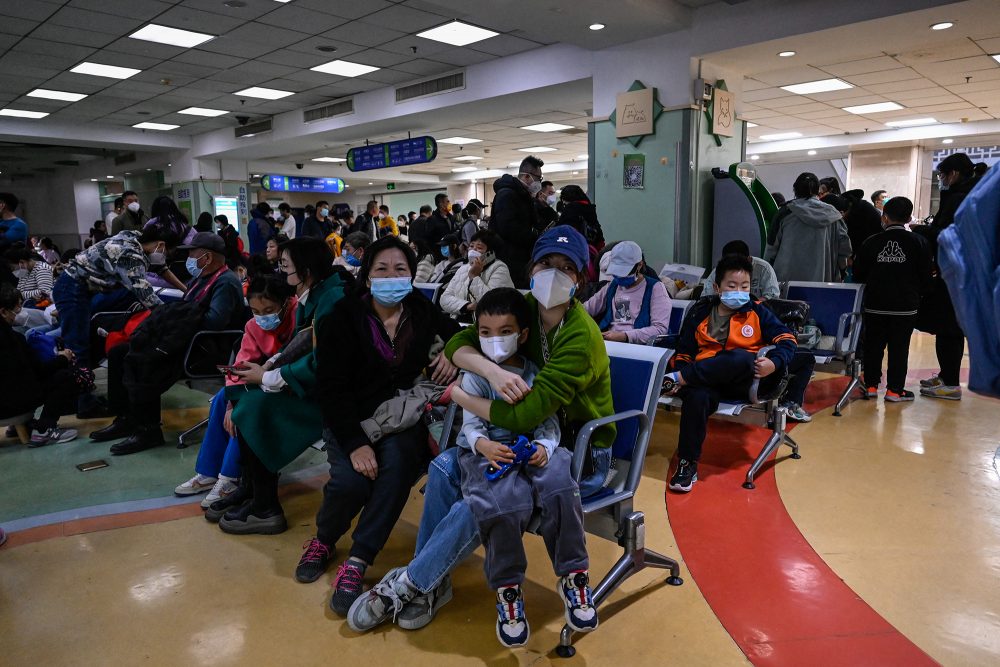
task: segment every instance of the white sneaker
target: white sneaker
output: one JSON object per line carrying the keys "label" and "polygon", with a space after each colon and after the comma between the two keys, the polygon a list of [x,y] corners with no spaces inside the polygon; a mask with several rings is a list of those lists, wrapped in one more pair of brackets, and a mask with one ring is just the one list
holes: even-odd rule
{"label": "white sneaker", "polygon": [[196,495],[209,490],[216,484],[217,479],[213,477],[209,477],[201,474],[196,474],[193,478],[183,483],[175,488],[175,494],[181,496]]}
{"label": "white sneaker", "polygon": [[238,479],[220,475],[209,493],[201,502],[201,506],[207,509],[211,504],[228,496],[237,490],[238,486]]}
{"label": "white sneaker", "polygon": [[43,432],[33,431],[27,447],[33,448],[55,443],[59,444],[71,441],[78,437],[78,433],[76,430],[67,428],[51,428]]}

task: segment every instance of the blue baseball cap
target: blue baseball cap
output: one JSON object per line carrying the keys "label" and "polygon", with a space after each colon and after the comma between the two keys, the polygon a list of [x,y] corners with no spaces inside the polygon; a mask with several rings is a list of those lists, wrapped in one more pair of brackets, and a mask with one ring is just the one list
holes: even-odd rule
{"label": "blue baseball cap", "polygon": [[536,262],[547,255],[560,254],[567,256],[574,264],[578,271],[583,271],[589,262],[589,249],[585,238],[570,225],[558,225],[544,232],[535,243],[532,254],[532,263]]}

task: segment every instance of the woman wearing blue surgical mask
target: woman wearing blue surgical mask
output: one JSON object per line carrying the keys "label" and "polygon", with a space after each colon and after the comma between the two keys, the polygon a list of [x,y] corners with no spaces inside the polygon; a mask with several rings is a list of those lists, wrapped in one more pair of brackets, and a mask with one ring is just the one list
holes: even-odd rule
{"label": "woman wearing blue surgical mask", "polygon": [[336,543],[350,530],[352,522],[360,514],[345,561],[338,570],[331,608],[342,616],[361,593],[363,575],[385,543],[406,502],[413,484],[425,473],[429,459],[426,427],[422,421],[377,439],[362,425],[376,416],[376,411],[400,390],[407,390],[425,374],[437,384],[448,384],[458,372],[441,353],[430,354],[460,328],[411,286],[417,260],[408,245],[394,236],[386,236],[367,247],[358,278],[359,289],[337,304],[333,316],[338,326],[328,328],[317,338],[318,395],[329,435],[326,443],[331,476],[324,489],[324,500],[317,516],[317,535],[308,544],[295,573],[300,582],[316,581],[327,568]]}
{"label": "woman wearing blue surgical mask", "polygon": [[371,240],[369,236],[362,232],[354,232],[349,234],[344,238],[341,250],[341,254],[334,260],[334,265],[343,267],[354,276],[357,277],[359,273],[366,248],[371,245]]}
{"label": "woman wearing blue surgical mask", "polygon": [[641,248],[633,241],[620,241],[609,252],[608,274],[613,278],[586,302],[585,308],[598,323],[605,340],[646,345],[654,337],[667,335],[672,302],[662,281],[644,274],[645,264]]}
{"label": "woman wearing blue surgical mask", "polygon": [[442,239],[438,247],[438,253],[443,259],[437,263],[428,282],[446,284],[451,280],[463,264],[464,257],[462,253],[461,236],[457,233],[446,234]]}

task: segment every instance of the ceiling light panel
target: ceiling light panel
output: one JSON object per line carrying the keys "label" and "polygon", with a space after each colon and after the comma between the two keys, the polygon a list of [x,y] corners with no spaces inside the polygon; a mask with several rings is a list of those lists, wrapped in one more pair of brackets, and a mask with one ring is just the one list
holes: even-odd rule
{"label": "ceiling light panel", "polygon": [[853,88],[852,85],[839,79],[827,79],[784,86],[780,89],[796,94],[805,95]]}
{"label": "ceiling light panel", "polygon": [[464,46],[490,38],[498,35],[499,33],[458,21],[454,21],[450,23],[416,34],[420,37],[456,46]]}
{"label": "ceiling light panel", "polygon": [[84,94],[44,89],[36,89],[25,94],[29,97],[32,97],[55,100],[74,102],[84,99],[88,95]]}
{"label": "ceiling light panel", "polygon": [[131,38],[185,48],[192,48],[215,38],[214,35],[185,30],[154,24],[149,24],[129,36]]}
{"label": "ceiling light panel", "polygon": [[462,145],[482,142],[482,140],[478,139],[462,137],[452,137],[448,138],[440,139],[435,140],[440,144],[445,144]]}
{"label": "ceiling light panel", "polygon": [[926,125],[937,124],[937,120],[933,118],[919,118],[915,119],[892,121],[885,123],[886,126],[891,127],[910,127]]}
{"label": "ceiling light panel", "polygon": [[252,87],[233,93],[235,95],[241,95],[249,97],[259,98],[271,100],[275,100],[290,96],[294,94],[293,92],[279,90],[261,87]]}
{"label": "ceiling light panel", "polygon": [[134,125],[131,127],[138,129],[144,129],[160,131],[167,131],[177,129],[179,125],[148,122],[143,122]]}
{"label": "ceiling light panel", "polygon": [[336,60],[311,68],[310,70],[350,78],[359,76],[379,70],[381,68],[372,66],[340,60]]}
{"label": "ceiling light panel", "polygon": [[478,156],[473,156],[462,156],[453,158],[454,160],[459,161],[479,161],[485,158]]}
{"label": "ceiling light panel", "polygon": [[21,118],[38,119],[43,118],[49,115],[50,113],[6,108],[4,108],[0,110],[0,116],[17,117]]}
{"label": "ceiling light panel", "polygon": [[143,71],[138,69],[101,64],[89,62],[83,62],[70,70],[70,72],[95,76],[119,79],[127,79]]}
{"label": "ceiling light panel", "polygon": [[535,153],[553,152],[558,149],[555,148],[540,146],[524,148],[518,150],[522,152]]}
{"label": "ceiling light panel", "polygon": [[469,166],[467,167],[463,167],[455,168],[451,169],[452,173],[462,173],[467,172],[478,171],[479,167]]}
{"label": "ceiling light panel", "polygon": [[879,103],[845,107],[841,110],[854,114],[871,114],[899,110],[905,108],[901,105],[894,102],[883,102]]}
{"label": "ceiling light panel", "polygon": [[540,132],[549,132],[562,131],[570,129],[573,129],[573,126],[555,123],[542,123],[540,124],[531,125],[522,127],[519,129]]}
{"label": "ceiling light panel", "polygon": [[346,162],[346,158],[332,157],[322,157],[318,158],[315,158],[310,161],[335,163],[342,162]]}
{"label": "ceiling light panel", "polygon": [[766,141],[777,141],[791,139],[801,138],[803,135],[797,132],[788,132],[786,133],[781,133],[762,135],[761,134],[760,139]]}
{"label": "ceiling light panel", "polygon": [[188,115],[202,116],[207,117],[216,117],[227,114],[227,111],[207,108],[194,107],[190,107],[179,111],[177,113]]}

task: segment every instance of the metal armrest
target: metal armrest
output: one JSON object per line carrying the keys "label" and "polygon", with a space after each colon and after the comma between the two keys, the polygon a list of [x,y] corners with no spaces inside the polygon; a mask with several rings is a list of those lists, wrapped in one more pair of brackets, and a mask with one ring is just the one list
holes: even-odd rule
{"label": "metal armrest", "polygon": [[[844,342],[853,341],[862,313],[860,312],[843,313],[839,319],[835,345],[835,349],[838,354],[846,354],[849,350],[845,348]],[[849,320],[851,323],[848,331],[847,323]]]}
{"label": "metal armrest", "polygon": [[[233,345],[236,339],[241,337],[245,334],[243,330],[231,330],[209,331],[198,331],[192,338],[185,353],[183,360],[183,369],[188,379],[213,379],[219,377],[215,374],[207,375],[197,375],[193,374],[188,371],[190,358],[196,342],[201,338],[222,337],[224,336],[233,339]],[[224,362],[231,359],[232,355],[229,356]]]}
{"label": "metal armrest", "polygon": [[586,452],[594,432],[600,427],[628,419],[635,418],[639,420],[639,431],[637,438],[642,438],[645,431],[649,429],[649,419],[644,411],[633,409],[608,416],[588,421],[583,425],[578,433],[574,448],[571,471],[575,480],[579,481],[582,473]]}
{"label": "metal armrest", "polygon": [[[775,389],[772,395],[763,397],[759,396],[759,385],[762,378],[755,378],[751,385],[749,393],[749,401],[753,406],[768,401],[781,395],[784,391],[788,381],[787,365],[783,370],[784,376]],[[759,350],[756,356],[757,359],[765,358],[770,351],[776,348],[775,344],[763,347]]]}

